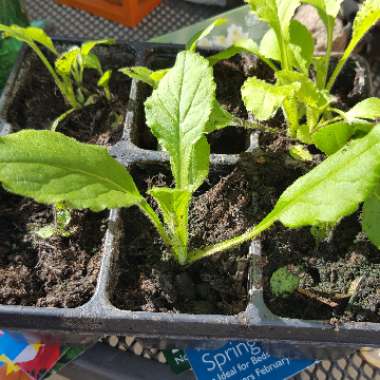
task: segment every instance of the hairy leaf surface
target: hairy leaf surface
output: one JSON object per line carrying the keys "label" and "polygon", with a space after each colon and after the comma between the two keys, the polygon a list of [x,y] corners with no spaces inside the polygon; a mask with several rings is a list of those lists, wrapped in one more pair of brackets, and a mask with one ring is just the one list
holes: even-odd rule
{"label": "hairy leaf surface", "polygon": [[180,263],[185,263],[187,258],[186,256],[188,241],[188,211],[192,193],[187,190],[183,190],[167,188],[156,188],[151,189],[149,192],[157,202],[160,208],[163,218],[171,236],[173,244],[173,249]]}
{"label": "hairy leaf surface", "polygon": [[288,227],[296,228],[308,225],[319,225],[323,223],[335,223],[343,217],[351,214],[357,209],[359,204],[367,198],[378,184],[380,176],[380,125],[376,125],[369,134],[364,137],[350,142],[343,148],[329,157],[318,166],[292,184],[281,196],[274,209],[267,217],[265,221],[267,223],[272,220],[278,220]]}
{"label": "hairy leaf surface", "polygon": [[148,125],[159,142],[169,154],[173,175],[178,189],[186,189],[190,183],[189,178],[190,163],[193,147],[206,131],[207,123],[213,108],[215,97],[215,85],[211,68],[207,60],[196,53],[185,51],[178,54],[175,65],[160,82],[157,89],[153,91],[152,95],[145,103],[146,116]]}
{"label": "hairy leaf surface", "polygon": [[126,169],[110,156],[106,149],[92,145],[80,143],[57,132],[25,130],[20,132],[8,135],[0,138],[0,180],[6,189],[17,194],[33,198],[39,203],[50,204],[56,204],[62,201],[69,208],[82,209],[87,208],[97,211],[111,208],[126,207],[139,203],[142,198],[137,189],[132,178]]}
{"label": "hairy leaf surface", "polygon": [[247,79],[242,88],[242,95],[246,108],[251,112],[252,112],[256,119],[263,121],[272,118],[283,103],[286,98],[292,97],[299,88],[299,84],[297,83],[286,85],[273,85],[255,77],[252,77]]}

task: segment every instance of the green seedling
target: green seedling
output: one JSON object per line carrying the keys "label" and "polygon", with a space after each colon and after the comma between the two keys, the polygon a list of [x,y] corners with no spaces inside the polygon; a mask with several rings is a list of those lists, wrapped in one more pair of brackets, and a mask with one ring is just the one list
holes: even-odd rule
{"label": "green seedling", "polygon": [[272,294],[277,297],[287,297],[291,295],[298,289],[300,282],[300,278],[296,275],[290,272],[287,267],[282,267],[274,271],[270,279],[270,286]]}
{"label": "green seedling", "polygon": [[[355,212],[363,202],[372,210],[379,205],[377,195],[380,173],[380,125],[375,125],[366,134],[351,141],[305,175],[294,182],[280,197],[272,211],[259,223],[240,235],[213,245],[194,250],[189,247],[188,213],[192,195],[208,177],[210,150],[206,135],[215,130],[215,86],[209,61],[193,51],[184,51],[179,54],[173,68],[166,74],[145,104],[147,123],[160,144],[169,153],[171,169],[175,183],[174,187],[152,188],[148,192],[157,202],[161,213],[156,213],[139,191],[127,169],[110,156],[105,148],[78,142],[57,132],[26,130],[0,138],[0,181],[7,190],[45,204],[58,204],[63,202],[68,209],[90,209],[94,211],[116,208],[136,206],[148,217],[179,264],[188,265],[219,252],[223,252],[256,238],[275,223],[280,222],[286,227],[295,228],[335,224],[342,218]],[[376,237],[380,236],[380,225],[373,222],[372,214],[367,216],[364,225],[366,230],[371,229],[370,238],[376,245]]]}
{"label": "green seedling", "polygon": [[[55,130],[60,122],[73,112],[93,102],[95,94],[91,93],[86,87],[84,81],[84,73],[86,69],[92,69],[97,71],[100,78],[98,83],[99,89],[103,90],[105,97],[111,101],[111,96],[109,88],[109,83],[111,72],[109,71],[104,72],[98,58],[92,51],[94,47],[100,44],[111,44],[115,41],[109,39],[85,42],[79,47],[74,47],[67,51],[60,54],[51,39],[42,29],[34,27],[22,27],[15,25],[7,26],[0,23],[0,32],[2,32],[4,38],[12,37],[27,44],[36,54],[49,72],[70,109],[55,120],[52,126],[52,130]],[[51,63],[49,59],[41,47],[54,56],[54,63]]]}
{"label": "green seedling", "polygon": [[75,228],[70,228],[70,224],[72,219],[70,210],[66,209],[63,205],[57,205],[53,208],[54,214],[54,220],[53,224],[48,225],[41,228],[36,231],[37,236],[43,239],[47,239],[51,238],[55,236],[65,237],[69,237],[75,232]]}
{"label": "green seedling", "polygon": [[[330,69],[333,41],[333,31],[342,0],[308,0],[302,1],[315,6],[327,30],[327,47],[326,54],[322,56],[314,56],[314,42],[310,31],[301,23],[294,19],[295,11],[301,3],[301,0],[246,0],[259,19],[266,23],[269,27],[259,46],[254,46],[253,41],[251,52],[273,63],[275,79],[274,83],[266,82],[255,77],[248,78],[242,89],[242,94],[246,107],[258,121],[265,121],[274,117],[281,107],[286,118],[288,134],[291,138],[297,139],[304,144],[314,144],[327,155],[337,151],[353,137],[373,127],[380,114],[380,100],[376,98],[368,98],[347,112],[339,109],[334,105],[335,97],[330,93],[345,64],[355,48],[367,32],[380,18],[380,0],[366,0],[361,6],[354,21],[351,40],[335,68]],[[240,51],[238,47],[233,47],[221,53],[225,57]]]}

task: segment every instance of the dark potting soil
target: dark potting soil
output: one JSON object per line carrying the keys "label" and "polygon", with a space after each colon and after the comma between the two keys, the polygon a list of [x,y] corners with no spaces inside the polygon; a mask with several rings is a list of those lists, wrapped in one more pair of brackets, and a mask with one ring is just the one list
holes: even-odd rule
{"label": "dark potting soil", "polygon": [[[214,67],[214,73],[217,86],[216,93],[216,97],[221,104],[230,112],[236,116],[247,119],[248,115],[241,96],[241,87],[249,76],[255,75],[261,79],[273,78],[273,74],[267,66],[253,56],[245,55],[240,56],[236,56],[218,63]],[[247,129],[235,127],[229,127],[222,130],[213,132],[207,136],[212,153],[221,154],[238,154],[248,149],[250,143],[249,139],[250,133]],[[135,144],[141,148],[152,150],[157,150],[157,141],[150,131],[145,122],[145,115],[143,105],[146,98],[151,94],[152,90],[147,86],[142,84],[140,109],[132,139]],[[152,57],[150,67],[155,70],[169,67],[175,62],[169,58],[163,59],[159,57]]]}
{"label": "dark potting soil", "polygon": [[[355,214],[345,218],[334,228],[325,240],[317,243],[309,228],[287,229],[278,223],[260,237],[263,250],[262,267],[265,302],[272,312],[280,316],[313,320],[327,320],[334,324],[345,321],[367,321],[380,322],[380,258],[378,251],[361,232],[360,210]],[[174,263],[151,224],[136,208],[123,211],[125,237],[120,259],[120,270],[113,293],[113,302],[118,308],[130,310],[233,314],[243,310],[247,303],[247,276],[249,261],[247,245],[203,260],[187,268],[183,268]],[[311,170],[314,164],[295,161],[288,154],[258,151],[243,154],[238,165],[225,172],[213,173],[209,182],[197,193],[191,208],[190,218],[191,244],[194,248],[214,243],[239,234],[258,222],[272,209],[282,192],[299,177]],[[276,297],[271,293],[269,282],[273,271],[284,266],[301,277],[300,290],[306,290],[307,295],[297,292],[287,298]],[[132,172],[141,189],[171,183],[170,176],[164,168],[135,167]]]}
{"label": "dark potting soil", "polygon": [[[102,95],[97,86],[98,74],[95,70],[85,70],[84,86],[92,93],[98,94],[95,103],[73,112],[59,124],[57,130],[80,141],[105,145],[111,145],[115,143],[121,138],[125,113],[129,98],[131,80],[126,76],[116,71],[119,67],[133,65],[134,59],[130,53],[124,52],[116,47],[96,49],[104,70],[114,69],[110,83],[110,88],[112,95],[111,103]],[[23,63],[26,77],[17,92],[7,116],[8,121],[14,126],[16,131],[23,129],[50,129],[52,122],[70,108],[65,102],[53,79],[37,56],[30,52]]]}
{"label": "dark potting soil", "polygon": [[0,190],[0,304],[46,307],[58,307],[71,308],[79,306],[87,302],[94,293],[100,266],[101,252],[101,243],[106,227],[106,215],[87,212],[73,212],[71,226],[75,231],[70,238],[54,237],[44,241],[36,235],[35,231],[53,222],[53,213],[52,208],[35,203],[31,200],[12,195]]}
{"label": "dark potting soil", "polygon": [[[125,210],[123,216],[125,235],[119,261],[116,285],[113,291],[113,303],[121,309],[157,312],[177,312],[201,314],[236,314],[245,310],[248,302],[247,285],[247,276],[249,265],[248,245],[200,261],[189,267],[182,267],[175,263],[167,249],[146,217],[136,208]],[[252,224],[252,208],[250,184],[244,173],[237,169],[224,169],[212,174],[208,183],[199,190],[192,203],[190,214],[190,247],[195,248],[218,242],[241,233]],[[140,188],[144,190],[152,186],[163,186],[172,182],[165,167],[135,167],[132,172]],[[154,200],[147,198],[154,205]]]}
{"label": "dark potting soil", "polygon": [[[378,249],[371,244],[362,232],[359,211],[354,214],[341,220],[324,240],[317,242],[309,228],[288,229],[278,223],[260,237],[263,253],[263,281],[265,302],[274,314],[286,317],[313,320],[328,320],[333,323],[348,321],[365,321],[380,322],[380,257]],[[252,158],[241,162],[248,178],[252,181],[253,195],[253,202],[256,206],[255,219],[260,220],[272,209],[282,192],[299,177],[311,169],[314,164],[306,164],[292,160],[288,155],[279,153],[265,154],[261,157],[257,151],[256,165],[252,165]],[[286,298],[277,297],[272,294],[269,283],[272,272],[286,265],[290,271],[300,276],[301,280],[300,285],[301,290]]]}

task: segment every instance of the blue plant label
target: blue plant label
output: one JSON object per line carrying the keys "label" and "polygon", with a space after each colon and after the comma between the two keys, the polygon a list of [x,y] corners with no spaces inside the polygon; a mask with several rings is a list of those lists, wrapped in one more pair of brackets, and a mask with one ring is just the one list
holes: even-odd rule
{"label": "blue plant label", "polygon": [[[0,330],[0,356],[6,356],[8,359],[13,360],[29,345],[29,343],[26,338],[22,335],[14,332],[10,333],[4,330]],[[5,363],[0,358],[0,368]]]}
{"label": "blue plant label", "polygon": [[271,355],[257,342],[251,341],[238,342],[234,341],[228,343],[220,349],[213,350],[201,349],[186,349],[187,357],[198,380],[276,380],[285,379],[301,371],[315,363],[313,360],[301,359],[278,358]]}

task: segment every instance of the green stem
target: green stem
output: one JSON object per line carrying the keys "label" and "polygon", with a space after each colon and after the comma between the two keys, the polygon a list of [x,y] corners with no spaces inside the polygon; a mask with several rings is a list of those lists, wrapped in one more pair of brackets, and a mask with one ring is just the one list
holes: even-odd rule
{"label": "green stem", "polygon": [[335,113],[342,117],[344,120],[346,117],[346,115],[344,111],[342,111],[339,109],[332,107],[333,108],[328,108],[328,111],[334,112]]}
{"label": "green stem", "polygon": [[104,88],[104,93],[106,98],[109,102],[113,99],[112,98],[110,90],[109,85],[105,85]]}
{"label": "green stem", "polygon": [[325,61],[325,65],[323,79],[322,85],[323,83],[323,88],[325,88],[327,80],[331,57],[333,44],[334,23],[334,19],[333,19],[329,16],[327,16],[327,26],[326,24],[327,32],[327,43]]}
{"label": "green stem", "polygon": [[138,205],[138,206],[142,212],[146,215],[155,227],[157,230],[165,245],[171,248],[172,246],[172,242],[166,230],[158,216],[145,199],[143,199]]}
{"label": "green stem", "polygon": [[343,117],[338,116],[328,120],[327,120],[323,122],[318,123],[315,128],[314,127],[313,133],[315,133],[324,127],[330,124],[344,120],[341,118]]}
{"label": "green stem", "polygon": [[185,265],[187,264],[188,256],[188,252],[187,247],[185,247],[182,243],[181,239],[177,236],[173,235],[172,248],[177,260],[180,265]]}
{"label": "green stem", "polygon": [[55,119],[51,126],[51,131],[56,131],[57,128],[62,121],[72,113],[77,110],[74,108],[72,108],[65,112]]}
{"label": "green stem", "polygon": [[329,80],[326,88],[330,93],[338,77],[346,62],[350,56],[353,50],[356,46],[356,44],[350,44],[347,48],[344,54],[335,68],[332,75]]}
{"label": "green stem", "polygon": [[64,83],[60,80],[54,69],[46,57],[39,48],[34,42],[29,42],[30,47],[32,48],[43,63],[53,78],[57,86],[64,97],[70,104],[73,108],[80,108],[80,106],[76,99],[67,93]]}
{"label": "green stem", "polygon": [[279,43],[279,47],[280,47],[282,69],[285,70],[289,70],[289,65],[287,53],[287,45],[281,31],[280,33],[276,33],[277,38]]}
{"label": "green stem", "polygon": [[241,235],[237,236],[233,238],[216,244],[208,247],[190,252],[187,262],[189,265],[199,260],[212,255],[223,251],[228,250],[240,245],[245,242],[250,241],[254,239],[267,229],[272,226],[277,219],[270,213],[256,226],[247,231]]}
{"label": "green stem", "polygon": [[241,127],[246,129],[255,130],[259,130],[264,132],[273,133],[278,133],[279,131],[278,129],[274,128],[261,124],[257,122],[253,122],[248,120],[242,119],[236,117],[232,123],[231,122],[230,126],[235,127]]}

